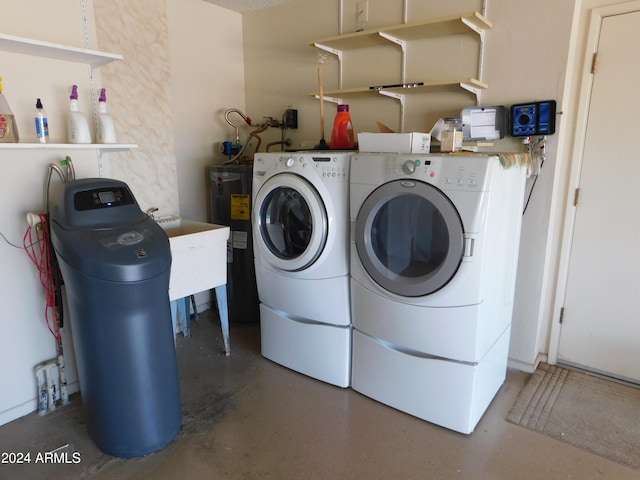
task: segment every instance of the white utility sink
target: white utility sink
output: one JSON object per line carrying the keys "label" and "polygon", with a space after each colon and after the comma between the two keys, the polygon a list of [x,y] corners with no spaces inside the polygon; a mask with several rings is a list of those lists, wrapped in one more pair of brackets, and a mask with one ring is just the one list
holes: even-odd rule
{"label": "white utility sink", "polygon": [[199,292],[215,288],[225,348],[225,354],[230,356],[228,311],[227,310],[227,241],[230,231],[230,227],[184,219],[178,216],[155,219],[164,230],[169,238],[172,260],[170,275],[169,296],[172,303],[172,314],[175,334],[179,322],[185,337],[190,336],[189,319],[189,297]]}
{"label": "white utility sink", "polygon": [[227,240],[229,236],[229,227],[175,217],[157,219],[158,224],[165,230],[169,238],[172,257],[169,294],[171,302],[227,283]]}

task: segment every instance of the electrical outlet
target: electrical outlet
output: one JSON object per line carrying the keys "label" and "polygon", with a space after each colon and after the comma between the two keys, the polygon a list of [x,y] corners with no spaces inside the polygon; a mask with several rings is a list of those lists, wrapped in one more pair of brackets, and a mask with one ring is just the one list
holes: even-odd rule
{"label": "electrical outlet", "polygon": [[365,0],[363,1],[357,2],[356,7],[356,22],[363,24],[368,22],[369,6],[369,0]]}

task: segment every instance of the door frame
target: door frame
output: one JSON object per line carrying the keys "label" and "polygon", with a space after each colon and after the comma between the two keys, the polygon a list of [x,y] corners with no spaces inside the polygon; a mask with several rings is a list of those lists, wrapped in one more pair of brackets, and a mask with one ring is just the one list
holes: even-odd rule
{"label": "door frame", "polygon": [[[583,163],[584,149],[593,82],[593,76],[591,72],[593,59],[598,47],[602,22],[605,17],[640,11],[640,0],[632,1],[597,7],[591,9],[586,33],[586,41],[581,45],[585,48],[580,71],[574,70],[576,76],[575,83],[579,84],[577,91],[576,112],[575,117],[566,119],[570,121],[575,119],[574,135],[567,141],[571,154],[566,157],[570,159],[565,199],[564,220],[562,230],[556,287],[552,316],[552,322],[549,334],[548,362],[555,365],[558,361],[561,329],[561,317],[567,289],[570,259],[573,240],[573,234],[576,215],[576,208],[574,204],[575,192],[579,185]],[[580,45],[576,45],[572,50],[578,52]]]}

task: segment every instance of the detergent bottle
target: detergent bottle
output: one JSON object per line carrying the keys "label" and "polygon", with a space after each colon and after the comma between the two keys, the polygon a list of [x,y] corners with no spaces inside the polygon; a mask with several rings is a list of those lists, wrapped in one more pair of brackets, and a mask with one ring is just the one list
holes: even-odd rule
{"label": "detergent bottle", "polygon": [[16,125],[15,118],[3,93],[2,78],[0,76],[0,143],[19,143],[19,134]]}
{"label": "detergent bottle", "polygon": [[349,105],[345,104],[339,104],[337,107],[337,113],[334,122],[330,143],[330,148],[336,150],[344,150],[353,149],[355,144],[353,126],[349,111]]}

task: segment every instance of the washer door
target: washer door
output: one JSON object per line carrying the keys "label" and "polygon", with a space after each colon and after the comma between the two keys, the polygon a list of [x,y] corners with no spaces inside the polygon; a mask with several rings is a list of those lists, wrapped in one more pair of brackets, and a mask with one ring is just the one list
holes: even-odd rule
{"label": "washer door", "polygon": [[260,189],[256,197],[255,219],[254,224],[258,230],[256,243],[266,262],[282,270],[289,271],[300,271],[312,265],[322,253],[327,240],[328,226],[328,218],[325,206],[318,192],[308,181],[294,174],[284,173],[269,178]]}
{"label": "washer door", "polygon": [[451,201],[438,189],[424,182],[408,180],[396,180],[382,185],[372,192],[364,202],[358,213],[355,232],[355,241],[358,255],[365,269],[374,281],[389,292],[406,297],[418,297],[433,293],[445,286],[453,277],[459,268],[464,252],[463,226],[460,216]]}

